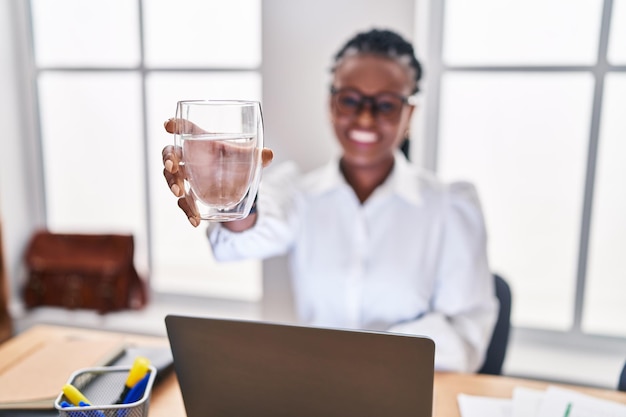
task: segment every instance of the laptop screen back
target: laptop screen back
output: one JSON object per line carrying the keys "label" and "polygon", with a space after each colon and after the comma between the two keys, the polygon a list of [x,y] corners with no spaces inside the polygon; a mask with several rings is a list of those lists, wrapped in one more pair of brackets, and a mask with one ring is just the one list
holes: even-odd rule
{"label": "laptop screen back", "polygon": [[431,339],[424,337],[377,332],[331,329],[256,322],[169,315],[165,320],[177,374],[188,417],[246,417],[250,416],[287,417],[370,417],[431,417],[433,396],[434,344]]}

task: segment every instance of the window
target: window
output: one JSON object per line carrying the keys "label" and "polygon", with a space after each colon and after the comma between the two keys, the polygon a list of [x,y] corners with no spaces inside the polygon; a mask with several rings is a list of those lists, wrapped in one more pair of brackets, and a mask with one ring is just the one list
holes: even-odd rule
{"label": "window", "polygon": [[515,295],[513,322],[518,327],[563,333],[626,337],[626,322],[614,318],[625,315],[626,274],[620,262],[626,242],[626,195],[623,190],[626,176],[626,126],[623,115],[626,104],[626,2],[622,0],[475,0],[431,2],[432,27],[441,28],[440,37],[429,44],[434,65],[427,87],[439,94],[434,129],[436,140],[433,164],[444,179],[451,180],[465,179],[475,182],[483,204],[488,228],[492,268],[507,278]]}
{"label": "window", "polygon": [[492,73],[453,71],[444,74],[442,84],[439,141],[439,168],[446,179],[469,179],[476,184],[483,206],[489,234],[490,257],[492,268],[511,280],[516,298],[514,309],[516,323],[562,330],[571,327],[581,212],[584,187],[588,134],[590,122],[589,104],[593,94],[593,79],[589,74],[529,73]]}
{"label": "window", "polygon": [[176,100],[195,98],[261,99],[261,0],[206,1],[202,0],[106,0],[85,2],[81,0],[31,0],[31,9],[35,70],[38,95],[48,228],[55,231],[92,233],[107,232],[132,233],[135,238],[137,268],[157,291],[199,294],[255,301],[261,296],[260,262],[216,264],[211,257],[203,225],[196,229],[189,225],[162,179],[161,148],[174,140],[162,128],[163,122],[174,114]]}

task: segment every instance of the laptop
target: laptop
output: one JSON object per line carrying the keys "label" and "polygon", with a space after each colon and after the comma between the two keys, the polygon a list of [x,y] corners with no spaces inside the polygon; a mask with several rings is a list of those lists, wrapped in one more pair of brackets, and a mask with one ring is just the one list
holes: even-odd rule
{"label": "laptop", "polygon": [[174,365],[188,417],[432,417],[435,344],[427,337],[380,332],[299,326],[264,322],[168,315],[165,322],[174,361]]}

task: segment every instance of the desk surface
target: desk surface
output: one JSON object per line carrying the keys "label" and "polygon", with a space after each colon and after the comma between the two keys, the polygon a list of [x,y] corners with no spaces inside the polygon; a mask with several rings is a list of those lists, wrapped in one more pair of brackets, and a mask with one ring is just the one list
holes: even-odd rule
{"label": "desk surface", "polygon": [[[550,384],[543,382],[516,378],[496,376],[452,373],[436,373],[434,383],[434,417],[460,417],[457,402],[457,396],[461,393],[494,397],[511,398],[513,389],[519,386],[537,389],[544,389]],[[149,417],[161,417],[184,416],[184,406],[175,375],[171,374],[154,388],[150,404]],[[18,352],[35,341],[41,341],[67,333],[76,331],[76,329],[58,326],[39,325],[6,342],[2,347],[4,352]],[[615,391],[559,384],[551,384],[575,390],[601,398],[626,404],[626,393]],[[121,334],[128,343],[153,346],[168,345],[168,340],[164,338],[126,334]],[[101,331],[93,330],[84,330],[85,333],[107,333]]]}
{"label": "desk surface", "polygon": [[[537,389],[546,389],[549,383],[516,378],[496,376],[450,373],[436,373],[434,383],[434,417],[460,417],[457,400],[457,396],[461,393],[493,397],[511,398],[513,389],[520,386]],[[175,376],[173,375],[159,386],[154,393],[150,408],[150,417],[184,416],[184,407]],[[626,404],[626,393],[616,391],[557,384],[551,384],[580,391],[601,398]]]}

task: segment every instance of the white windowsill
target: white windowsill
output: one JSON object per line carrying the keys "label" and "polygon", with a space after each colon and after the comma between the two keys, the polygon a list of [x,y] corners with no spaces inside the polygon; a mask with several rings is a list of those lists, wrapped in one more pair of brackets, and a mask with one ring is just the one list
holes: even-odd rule
{"label": "white windowsill", "polygon": [[102,315],[90,310],[70,310],[52,307],[41,307],[28,311],[13,313],[16,332],[20,332],[38,323],[94,328],[104,330],[160,336],[166,336],[166,331],[164,319],[169,314],[204,316],[250,320],[260,320],[260,303],[251,302],[177,296],[155,296],[146,307],[140,310],[131,310],[109,313]]}

